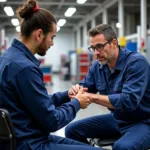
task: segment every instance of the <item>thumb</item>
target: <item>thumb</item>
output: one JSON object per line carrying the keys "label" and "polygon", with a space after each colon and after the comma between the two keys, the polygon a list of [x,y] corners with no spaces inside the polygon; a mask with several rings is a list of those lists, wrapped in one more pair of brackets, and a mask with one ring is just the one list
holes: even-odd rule
{"label": "thumb", "polygon": [[89,88],[83,88],[83,90],[85,93],[88,89]]}

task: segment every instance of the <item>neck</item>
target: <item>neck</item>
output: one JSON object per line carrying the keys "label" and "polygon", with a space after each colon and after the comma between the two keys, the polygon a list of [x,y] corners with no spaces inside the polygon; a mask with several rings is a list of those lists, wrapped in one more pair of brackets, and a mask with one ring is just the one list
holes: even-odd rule
{"label": "neck", "polygon": [[22,43],[30,50],[33,55],[36,53],[36,48],[34,42],[33,43],[32,39],[28,38],[30,39],[28,39],[24,37],[22,37],[21,40]]}

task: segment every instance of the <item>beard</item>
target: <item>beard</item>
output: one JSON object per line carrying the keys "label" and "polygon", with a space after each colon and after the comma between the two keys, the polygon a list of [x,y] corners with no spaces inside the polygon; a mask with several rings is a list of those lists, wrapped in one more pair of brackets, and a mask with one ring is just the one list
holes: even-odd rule
{"label": "beard", "polygon": [[113,61],[114,57],[114,53],[111,54],[111,55],[107,57],[103,56],[103,59],[105,60],[99,60],[101,57],[99,56],[97,56],[97,60],[98,58],[99,62],[101,65],[105,65],[111,63]]}
{"label": "beard", "polygon": [[108,60],[103,60],[105,61],[100,61],[98,62],[102,65],[106,65],[108,62]]}
{"label": "beard", "polygon": [[43,52],[39,51],[41,52],[36,53],[41,56],[45,56],[46,54],[46,52]]}
{"label": "beard", "polygon": [[48,47],[46,46],[45,37],[42,42],[37,48],[37,54],[41,56],[45,56],[46,54],[47,49],[48,51]]}

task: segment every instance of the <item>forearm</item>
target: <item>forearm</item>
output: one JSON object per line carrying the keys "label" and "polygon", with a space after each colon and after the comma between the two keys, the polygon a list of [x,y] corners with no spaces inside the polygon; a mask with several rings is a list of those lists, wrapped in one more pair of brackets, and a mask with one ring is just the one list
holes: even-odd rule
{"label": "forearm", "polygon": [[95,94],[89,94],[89,96],[92,102],[98,104],[102,105],[103,106],[107,107],[111,109],[115,109],[113,105],[111,104],[108,96]]}
{"label": "forearm", "polygon": [[70,101],[70,99],[68,95],[68,91],[63,91],[65,92],[59,92],[52,94],[54,95],[49,95],[49,97],[53,102],[56,107],[58,107],[65,103]]}

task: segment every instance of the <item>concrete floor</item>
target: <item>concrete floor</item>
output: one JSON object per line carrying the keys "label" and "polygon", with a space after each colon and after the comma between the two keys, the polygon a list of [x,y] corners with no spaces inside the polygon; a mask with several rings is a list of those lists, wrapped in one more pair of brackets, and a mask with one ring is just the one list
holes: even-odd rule
{"label": "concrete floor", "polygon": [[[72,121],[74,121],[84,118],[100,114],[104,114],[109,112],[108,111],[107,108],[104,107],[96,104],[92,104],[86,109],[82,109],[78,112],[76,118]],[[60,79],[59,75],[53,75],[52,79],[53,85],[47,86],[46,87],[48,91],[49,94],[56,93],[54,92],[59,92],[67,90],[73,85],[71,81],[64,81]],[[54,133],[53,134],[60,136],[65,137],[64,132],[65,127],[61,129]]]}

